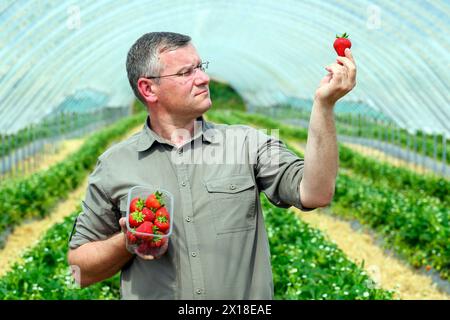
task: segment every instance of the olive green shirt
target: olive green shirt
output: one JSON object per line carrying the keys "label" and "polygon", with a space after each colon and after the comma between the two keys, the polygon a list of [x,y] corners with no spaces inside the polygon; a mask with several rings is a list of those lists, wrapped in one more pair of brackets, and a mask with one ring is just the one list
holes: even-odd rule
{"label": "olive green shirt", "polygon": [[286,208],[292,206],[305,210],[300,202],[299,186],[302,176],[304,163],[270,132],[266,133],[248,126],[215,124],[198,117],[193,137],[180,148],[157,135],[150,127],[148,118],[142,131],[113,146],[100,156],[96,167],[90,176],[86,195],[82,205],[83,210],[76,220],[69,244],[70,249],[74,249],[86,243],[106,239],[120,231],[119,218],[126,215],[128,190],[134,186],[158,186],[174,195],[173,231],[170,237],[168,251],[159,259],[146,261],[136,255],[121,271],[121,299],[272,299],[274,293],[268,240],[264,224],[259,192],[264,192],[274,205]]}

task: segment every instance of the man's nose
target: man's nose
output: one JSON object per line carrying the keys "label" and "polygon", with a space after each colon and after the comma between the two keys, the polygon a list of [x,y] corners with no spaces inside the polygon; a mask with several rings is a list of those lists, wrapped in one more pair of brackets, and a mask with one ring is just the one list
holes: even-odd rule
{"label": "man's nose", "polygon": [[195,80],[194,80],[196,85],[208,84],[210,80],[210,79],[207,73],[206,72],[199,69],[198,69],[195,75]]}

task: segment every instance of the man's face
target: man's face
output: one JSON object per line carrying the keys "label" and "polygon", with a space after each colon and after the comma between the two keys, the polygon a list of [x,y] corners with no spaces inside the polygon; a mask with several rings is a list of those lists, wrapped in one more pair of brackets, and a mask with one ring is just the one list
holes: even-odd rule
{"label": "man's face", "polygon": [[[197,117],[201,115],[209,109],[211,105],[211,100],[209,94],[209,78],[207,74],[199,69],[196,69],[192,75],[186,77],[178,76],[173,76],[161,78],[159,84],[155,87],[159,105],[165,108],[167,112],[184,117]],[[194,46],[191,44],[171,51],[166,51],[160,54],[160,62],[162,66],[161,76],[184,72],[202,62]]]}

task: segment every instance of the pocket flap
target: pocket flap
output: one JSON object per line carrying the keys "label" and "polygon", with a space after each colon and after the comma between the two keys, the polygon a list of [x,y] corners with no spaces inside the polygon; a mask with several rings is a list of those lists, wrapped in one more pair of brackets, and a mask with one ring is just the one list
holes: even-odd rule
{"label": "pocket flap", "polygon": [[229,177],[220,178],[206,181],[206,187],[209,192],[232,193],[237,193],[252,187],[255,185],[251,177],[252,176],[231,176]]}

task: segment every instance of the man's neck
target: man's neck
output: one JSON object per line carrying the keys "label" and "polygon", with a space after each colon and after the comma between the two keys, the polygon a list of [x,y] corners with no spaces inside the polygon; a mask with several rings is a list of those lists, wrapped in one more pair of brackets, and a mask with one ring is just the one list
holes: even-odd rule
{"label": "man's neck", "polygon": [[167,114],[164,115],[153,113],[150,116],[150,126],[153,131],[166,140],[172,143],[178,147],[182,145],[193,137],[195,130],[196,118],[178,118],[171,116]]}

